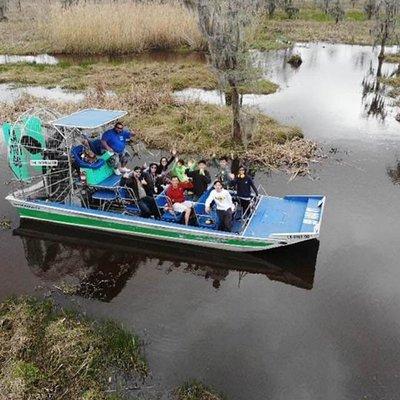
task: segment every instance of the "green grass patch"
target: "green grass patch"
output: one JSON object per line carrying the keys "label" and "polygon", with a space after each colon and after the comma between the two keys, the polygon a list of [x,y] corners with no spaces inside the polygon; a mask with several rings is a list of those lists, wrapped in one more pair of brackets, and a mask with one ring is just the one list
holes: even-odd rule
{"label": "green grass patch", "polygon": [[305,9],[300,9],[300,11],[298,15],[298,19],[304,20],[307,21],[311,21],[324,22],[333,21],[333,19],[330,15],[325,13],[319,9],[315,8],[303,8]]}
{"label": "green grass patch", "polygon": [[227,398],[225,396],[206,386],[200,382],[196,381],[191,381],[185,383],[177,388],[175,391],[175,399],[178,400],[223,400]]}
{"label": "green grass patch", "polygon": [[262,94],[266,95],[274,93],[279,89],[279,85],[267,80],[261,79],[250,84],[242,86],[239,87],[239,92],[242,94]]}
{"label": "green grass patch", "polygon": [[[210,90],[218,88],[217,80],[207,65],[200,63],[183,61],[174,63],[164,62],[147,62],[132,61],[117,64],[105,62],[94,64],[89,62],[71,66],[68,62],[63,62],[56,65],[20,64],[6,64],[0,66],[1,77],[0,82],[7,83],[16,83],[20,85],[37,85],[47,87],[60,86],[67,89],[76,90],[83,90],[94,87],[100,83],[107,89],[120,93],[128,91],[132,86],[143,85],[150,86],[154,89],[161,90],[167,86],[174,91],[192,87]],[[249,86],[241,87],[241,93],[268,94],[274,93],[278,89],[278,85],[267,80],[260,80]]]}
{"label": "green grass patch", "polygon": [[345,19],[349,21],[362,22],[367,20],[367,16],[366,15],[363,11],[359,10],[348,10],[345,15]]}
{"label": "green grass patch", "polygon": [[148,369],[140,348],[139,339],[112,322],[97,322],[82,317],[76,313],[55,309],[50,301],[39,301],[29,298],[8,300],[0,305],[0,398],[27,399],[60,398],[64,396],[75,399],[100,400],[111,399],[106,393],[109,375],[120,374],[142,380],[148,375]]}

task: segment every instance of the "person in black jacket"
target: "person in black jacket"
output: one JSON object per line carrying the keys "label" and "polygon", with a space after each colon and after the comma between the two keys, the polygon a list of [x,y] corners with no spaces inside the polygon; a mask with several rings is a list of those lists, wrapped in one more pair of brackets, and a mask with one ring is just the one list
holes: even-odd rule
{"label": "person in black jacket", "polygon": [[162,190],[160,179],[158,175],[157,174],[157,167],[158,167],[156,163],[150,163],[150,164],[147,170],[145,170],[142,174],[142,178],[146,181],[146,185],[144,187],[145,190],[147,195],[152,197],[160,193]]}
{"label": "person in black jacket", "polygon": [[140,209],[142,217],[149,218],[152,214],[157,220],[161,217],[155,200],[152,196],[148,196],[145,189],[147,185],[145,180],[141,176],[142,172],[141,168],[137,166],[133,171],[128,177],[123,177],[120,182],[120,186],[125,187],[131,188],[134,194],[136,202]]}
{"label": "person in black jacket", "polygon": [[255,196],[258,196],[258,191],[253,182],[252,178],[248,175],[245,166],[239,166],[238,173],[235,178],[231,181],[231,185],[235,188],[243,211],[242,210],[243,214],[247,209],[250,203],[252,196],[252,190]]}
{"label": "person in black jacket", "polygon": [[207,189],[208,185],[211,183],[211,179],[210,174],[206,168],[206,161],[200,160],[197,164],[197,168],[191,171],[189,167],[185,172],[188,177],[192,179],[193,184],[193,188],[192,190],[194,195],[193,200],[196,202]]}

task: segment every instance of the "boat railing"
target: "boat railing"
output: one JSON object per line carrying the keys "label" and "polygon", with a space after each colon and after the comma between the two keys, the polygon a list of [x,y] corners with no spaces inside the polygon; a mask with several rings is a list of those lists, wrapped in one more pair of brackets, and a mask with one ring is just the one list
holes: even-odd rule
{"label": "boat railing", "polygon": [[260,200],[260,196],[254,196],[250,201],[250,203],[242,217],[242,221],[241,233],[243,233],[247,227],[254,214],[254,210],[255,211]]}
{"label": "boat railing", "polygon": [[260,195],[260,193],[266,196],[270,196],[269,195],[266,190],[263,186],[264,185],[260,184],[257,187],[258,192]]}

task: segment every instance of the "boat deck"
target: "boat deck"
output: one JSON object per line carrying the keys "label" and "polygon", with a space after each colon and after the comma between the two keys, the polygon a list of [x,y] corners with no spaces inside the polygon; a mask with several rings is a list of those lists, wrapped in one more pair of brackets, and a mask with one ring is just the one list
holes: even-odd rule
{"label": "boat deck", "polygon": [[249,237],[267,237],[271,234],[282,233],[291,233],[300,232],[302,226],[307,205],[306,199],[293,199],[270,197],[262,197],[249,223],[244,232],[244,236]]}

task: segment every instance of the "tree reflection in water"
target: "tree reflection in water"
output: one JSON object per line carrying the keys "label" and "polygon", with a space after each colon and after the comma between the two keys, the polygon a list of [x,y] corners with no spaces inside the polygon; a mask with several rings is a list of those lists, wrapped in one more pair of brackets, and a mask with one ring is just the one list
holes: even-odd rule
{"label": "tree reflection in water", "polygon": [[371,64],[368,72],[364,78],[362,82],[362,102],[367,116],[372,116],[376,117],[381,120],[384,121],[387,115],[386,104],[387,100],[386,98],[387,90],[385,85],[381,83],[382,73],[382,62],[380,59],[376,74],[374,69]]}
{"label": "tree reflection in water", "polygon": [[168,274],[178,272],[189,273],[209,281],[217,290],[232,271],[238,271],[238,285],[249,274],[258,274],[271,280],[310,290],[313,286],[316,261],[319,245],[319,241],[312,241],[301,244],[260,253],[233,253],[183,246],[178,247],[168,243],[100,234],[93,232],[69,229],[68,233],[61,227],[37,222],[23,221],[15,233],[21,236],[29,268],[47,284],[61,288],[64,292],[109,302],[122,291],[128,280],[133,279],[139,268],[151,265]]}

